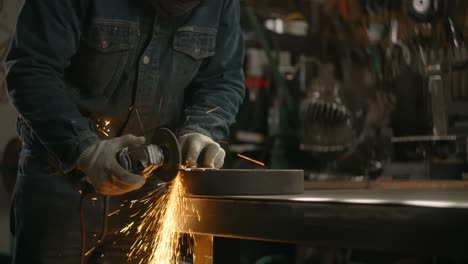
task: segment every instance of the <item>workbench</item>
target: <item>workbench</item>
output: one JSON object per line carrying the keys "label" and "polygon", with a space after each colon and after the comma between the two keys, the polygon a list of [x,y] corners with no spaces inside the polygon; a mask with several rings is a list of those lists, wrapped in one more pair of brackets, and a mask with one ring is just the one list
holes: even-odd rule
{"label": "workbench", "polygon": [[196,209],[196,213],[190,209],[186,212],[187,221],[182,231],[194,233],[196,242],[194,248],[196,259],[195,263],[236,263],[231,256],[213,254],[217,237],[223,237],[267,241],[284,242],[297,244],[389,252],[409,253],[426,256],[468,256],[468,189],[398,189],[394,190],[378,189],[358,189],[356,190],[327,190],[307,191],[300,195],[278,196],[246,196],[228,197],[189,196],[189,202]]}

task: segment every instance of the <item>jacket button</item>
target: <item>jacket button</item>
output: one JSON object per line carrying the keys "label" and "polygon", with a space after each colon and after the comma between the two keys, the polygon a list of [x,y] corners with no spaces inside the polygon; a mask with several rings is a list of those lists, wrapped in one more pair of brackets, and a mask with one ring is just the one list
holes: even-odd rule
{"label": "jacket button", "polygon": [[150,62],[150,58],[148,56],[144,56],[143,58],[143,62],[144,64],[148,64]]}
{"label": "jacket button", "polygon": [[101,47],[104,49],[108,48],[109,46],[109,42],[105,40],[104,39],[101,43]]}

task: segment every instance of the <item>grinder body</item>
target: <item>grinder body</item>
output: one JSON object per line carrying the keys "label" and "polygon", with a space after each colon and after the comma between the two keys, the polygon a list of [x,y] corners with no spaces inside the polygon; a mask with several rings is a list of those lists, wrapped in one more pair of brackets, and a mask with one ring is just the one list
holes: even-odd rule
{"label": "grinder body", "polygon": [[127,170],[135,174],[139,174],[147,178],[154,176],[166,182],[172,181],[177,175],[181,162],[181,155],[178,141],[175,135],[168,129],[164,128],[161,128],[156,131],[153,141],[149,144],[140,146],[127,147],[118,152],[117,159],[120,165]]}
{"label": "grinder body", "polygon": [[119,164],[127,170],[133,173],[137,174],[141,174],[147,178],[151,176],[152,172],[164,164],[164,154],[161,148],[153,144],[149,144],[151,145],[147,145],[132,147],[127,147],[123,149],[119,152],[118,157]]}

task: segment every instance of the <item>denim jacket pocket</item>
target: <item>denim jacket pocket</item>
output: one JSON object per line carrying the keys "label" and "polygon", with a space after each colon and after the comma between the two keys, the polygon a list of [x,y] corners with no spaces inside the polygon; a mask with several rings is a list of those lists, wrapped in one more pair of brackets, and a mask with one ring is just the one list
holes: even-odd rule
{"label": "denim jacket pocket", "polygon": [[72,69],[75,81],[81,84],[80,86],[88,90],[88,94],[99,96],[108,96],[114,91],[118,84],[130,56],[132,50],[136,45],[138,41],[138,24],[130,21],[112,20],[97,19],[92,21],[89,27],[83,34],[81,39],[82,44],[78,53],[75,57],[76,61],[71,65],[77,65],[76,69]]}
{"label": "denim jacket pocket", "polygon": [[186,26],[178,29],[175,35],[174,42],[174,49],[185,54],[189,56],[195,60],[200,60],[214,55],[216,46],[216,30],[212,29],[193,26]]}

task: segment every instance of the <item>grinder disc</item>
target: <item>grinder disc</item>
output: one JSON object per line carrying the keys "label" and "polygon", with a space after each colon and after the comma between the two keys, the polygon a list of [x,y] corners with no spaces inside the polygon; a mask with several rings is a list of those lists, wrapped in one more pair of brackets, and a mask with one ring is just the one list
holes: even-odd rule
{"label": "grinder disc", "polygon": [[176,137],[169,129],[165,128],[160,128],[155,132],[154,137],[152,143],[158,146],[162,149],[164,157],[164,161],[163,165],[154,171],[153,174],[154,175],[163,181],[168,182],[173,180],[177,175],[179,171],[179,167],[181,163],[181,156],[180,147],[178,141]]}
{"label": "grinder disc", "polygon": [[217,169],[186,169],[183,174],[183,181],[187,194],[198,195],[229,196],[240,195],[286,195],[303,193],[304,189],[304,172],[301,170],[251,170]]}

